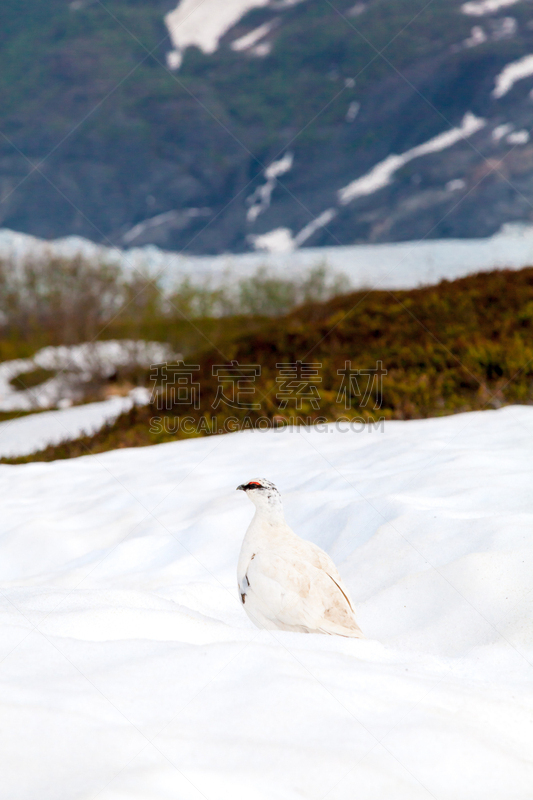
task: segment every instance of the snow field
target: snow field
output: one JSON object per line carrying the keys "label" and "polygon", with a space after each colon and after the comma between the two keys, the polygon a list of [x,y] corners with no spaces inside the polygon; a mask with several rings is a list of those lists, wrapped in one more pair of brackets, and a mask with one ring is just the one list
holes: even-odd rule
{"label": "snow field", "polygon": [[[129,340],[110,340],[84,343],[77,345],[50,346],[41,349],[31,358],[0,362],[0,411],[25,410],[32,410],[52,407],[63,402],[67,405],[71,401],[78,399],[79,385],[97,375],[104,376],[112,375],[118,367],[140,365],[147,367],[174,358],[169,346],[161,343]],[[37,368],[42,368],[59,373],[40,385],[21,390],[16,390],[10,382],[14,378]]]}
{"label": "snow field", "polygon": [[[47,464],[0,466],[1,522],[0,746],[4,793],[11,800],[57,799],[142,800],[254,798],[365,800],[530,800],[533,771],[530,742],[533,716],[532,468],[533,408],[510,407],[438,419],[390,423],[358,433],[304,430],[226,435]],[[235,573],[241,541],[254,509],[234,487],[256,475],[274,480],[284,497],[287,520],[297,533],[325,548],[334,559],[351,592],[366,640],[261,631],[252,626],[239,604]]]}
{"label": "snow field", "polygon": [[8,420],[0,423],[0,457],[12,457],[30,455],[50,445],[58,444],[63,441],[76,439],[84,435],[91,435],[101,429],[106,422],[114,420],[122,413],[131,409],[135,402],[148,403],[150,392],[140,386],[131,391],[129,396],[112,398],[104,401],[91,403],[53,411],[46,411]]}
{"label": "snow field", "polygon": [[472,16],[483,16],[492,14],[497,12],[504,8],[514,5],[521,0],[471,0],[462,5],[461,8],[462,13]]}
{"label": "snow field", "polygon": [[[165,251],[153,246],[125,250],[106,248],[78,237],[69,237],[48,243],[28,235],[0,228],[0,255],[20,263],[29,257],[45,258],[51,253],[68,258],[79,253],[95,261],[106,259],[121,266],[126,274],[140,274],[160,277],[164,286],[170,290],[185,276],[200,283],[208,279],[216,286],[247,277],[263,266],[283,277],[289,269],[292,276],[305,275],[312,268],[326,263],[332,271],[345,273],[349,281],[348,289],[374,288],[401,289],[434,284],[445,278],[451,280],[481,271],[503,268],[519,269],[532,264],[533,243],[532,228],[518,223],[505,225],[500,232],[489,238],[453,240],[427,240],[394,243],[294,249],[295,240],[291,229],[281,228],[254,238],[254,244],[264,252],[210,256],[185,255]],[[337,212],[332,207],[311,222],[297,235],[298,240],[311,229],[315,230]]]}
{"label": "snow field", "polygon": [[[223,0],[179,0],[177,7],[164,17],[173,44],[176,49],[171,55],[169,66],[175,69],[179,68],[184,50],[191,45],[197,46],[205,53],[209,54],[217,51],[221,37],[243,18],[251,9],[270,5],[278,10],[283,10],[297,4],[303,0],[281,0],[273,4],[270,0]],[[260,26],[231,43],[234,50],[247,50],[267,35],[277,22],[273,22]],[[263,54],[265,51],[258,50],[257,55]]]}
{"label": "snow field", "polygon": [[177,7],[165,16],[165,21],[173,44],[176,49],[168,64],[172,69],[180,66],[183,52],[189,45],[194,45],[200,48],[205,53],[212,53],[217,50],[220,38],[252,8],[268,5],[269,0],[217,0],[180,0]]}

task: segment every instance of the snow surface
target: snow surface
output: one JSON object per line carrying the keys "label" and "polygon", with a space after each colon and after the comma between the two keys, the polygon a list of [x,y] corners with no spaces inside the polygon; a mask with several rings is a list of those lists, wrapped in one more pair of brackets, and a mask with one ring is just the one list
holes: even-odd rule
{"label": "snow surface", "polygon": [[452,192],[457,191],[461,191],[465,189],[467,184],[465,180],[459,178],[457,179],[453,179],[445,185],[446,190]]}
{"label": "snow surface", "polygon": [[523,129],[509,134],[506,138],[506,141],[510,144],[518,145],[527,144],[530,140],[530,135],[529,130]]}
{"label": "snow surface", "polygon": [[[240,433],[44,464],[0,466],[1,518],[0,755],[3,795],[10,800],[177,800],[273,800],[530,800],[533,781],[531,730],[533,722],[532,493],[533,409],[524,406],[431,420],[385,423],[384,430]],[[353,597],[366,641],[254,629],[240,606],[235,575],[238,551],[253,508],[234,487],[257,474],[273,479],[283,494],[288,522],[301,535],[325,548],[335,561]]]}
{"label": "snow surface", "polygon": [[492,21],[492,38],[494,41],[498,41],[504,38],[508,38],[514,36],[518,30],[518,23],[516,19],[512,17],[505,17]]}
{"label": "snow surface", "polygon": [[264,171],[266,182],[258,187],[247,199],[246,201],[249,206],[247,213],[247,220],[253,223],[261,213],[267,210],[270,206],[272,194],[277,183],[278,178],[292,169],[294,156],[292,152],[286,152],[281,158],[271,163]]}
{"label": "snow surface", "polygon": [[461,11],[465,14],[473,16],[482,16],[492,14],[502,9],[516,4],[520,0],[471,0],[471,2],[464,3],[461,7]]}
{"label": "snow surface", "polygon": [[248,238],[262,252],[211,256],[198,256],[168,252],[152,246],[125,250],[106,248],[77,236],[46,242],[29,235],[0,228],[0,256],[12,261],[16,269],[27,258],[47,258],[52,253],[66,258],[80,253],[90,260],[105,260],[120,265],[126,274],[142,274],[157,278],[171,291],[184,276],[202,283],[206,280],[228,286],[230,280],[249,276],[262,267],[266,267],[276,274],[296,276],[307,274],[310,268],[325,264],[334,272],[342,272],[350,282],[346,287],[399,289],[434,284],[445,278],[451,280],[474,273],[499,268],[521,269],[533,263],[533,228],[520,223],[504,225],[501,231],[492,237],[477,239],[424,240],[409,242],[295,249],[295,238],[290,228],[281,228]]}
{"label": "snow surface", "polygon": [[444,278],[452,280],[472,273],[500,268],[520,269],[531,264],[533,257],[533,228],[519,223],[505,225],[500,232],[492,237],[477,239],[424,240],[409,242],[296,249],[292,231],[285,227],[249,238],[265,252],[211,256],[198,256],[167,252],[153,246],[128,250],[108,249],[78,237],[70,237],[49,243],[28,235],[5,230],[0,231],[0,254],[10,257],[13,253],[19,260],[30,254],[44,256],[51,252],[68,256],[80,252],[93,259],[106,258],[121,265],[126,272],[160,276],[166,285],[172,288],[177,280],[185,276],[195,279],[228,282],[230,277],[248,276],[264,266],[280,274],[297,276],[318,265],[327,264],[332,270],[344,273],[354,288],[409,288],[436,283]]}
{"label": "snow surface", "polygon": [[463,139],[467,138],[483,128],[487,122],[483,119],[478,118],[470,112],[466,113],[460,126],[441,133],[428,141],[411,149],[400,155],[392,154],[376,165],[367,173],[351,182],[338,193],[340,203],[344,205],[359,197],[369,195],[390,184],[395,172],[409,162],[416,158],[433,153],[439,152],[452,146]]}
{"label": "snow surface", "polygon": [[471,36],[463,42],[464,46],[468,48],[478,46],[488,41],[488,37],[484,30],[481,26],[474,26],[471,30]]}
{"label": "snow surface", "polygon": [[352,17],[358,16],[366,10],[367,6],[364,2],[357,2],[354,6],[349,9],[346,13],[347,16]]}
{"label": "snow surface", "polygon": [[[165,16],[165,22],[175,49],[167,53],[167,64],[170,69],[177,70],[181,65],[185,49],[192,44],[197,47],[209,55],[217,50],[221,38],[249,11],[254,8],[268,6],[274,10],[283,11],[305,0],[181,0],[176,8]],[[257,56],[266,56],[271,48],[269,43],[254,44],[269,33],[280,20],[273,20],[251,31],[233,42],[231,46],[235,51],[246,50]]]}
{"label": "snow surface", "polygon": [[294,239],[294,243],[297,247],[303,244],[318,230],[326,226],[337,216],[338,212],[336,208],[330,208],[323,211],[320,215],[305,226],[297,235]]}
{"label": "snow surface", "polygon": [[527,55],[515,61],[507,64],[497,76],[495,80],[495,87],[492,92],[493,97],[499,99],[507,94],[517,82],[533,75],[533,55]]}
{"label": "snow surface", "polygon": [[268,5],[271,0],[214,0],[180,0],[178,7],[165,16],[165,22],[169,31],[171,39],[177,51],[181,54],[189,45],[195,45],[208,54],[216,51],[221,37],[251,9]]}
{"label": "snow surface", "polygon": [[504,123],[495,127],[492,133],[492,139],[497,142],[499,141],[512,131],[513,131],[514,125],[513,123]]}
{"label": "snow surface", "polygon": [[518,30],[518,23],[516,19],[512,17],[503,17],[490,20],[489,24],[490,30],[489,34],[481,25],[474,26],[471,30],[471,35],[460,44],[452,47],[452,52],[458,52],[465,48],[470,48],[478,46],[490,41],[498,41],[515,36]]}
{"label": "snow surface", "polygon": [[272,49],[272,43],[269,41],[265,42],[261,42],[253,47],[249,52],[251,54],[258,57],[265,57],[271,53]]}
{"label": "snow surface", "polygon": [[248,50],[269,34],[278,23],[279,18],[276,18],[260,26],[232,42],[231,49],[238,52]]}
{"label": "snow surface", "polygon": [[[93,434],[102,428],[105,423],[113,420],[120,414],[131,409],[140,393],[138,389],[133,389],[132,396],[122,397],[115,397],[105,401],[70,407],[55,411],[47,411],[5,421],[0,423],[0,457],[12,457],[28,455],[51,445],[59,444],[63,441],[76,439],[81,436]],[[144,402],[148,402],[149,397],[143,397]],[[147,390],[142,390],[148,394]]]}
{"label": "snow surface", "polygon": [[361,104],[356,101],[352,101],[349,105],[346,114],[345,118],[347,122],[351,123],[355,120],[359,113],[361,108]]}
{"label": "snow surface", "polygon": [[[79,385],[96,375],[111,376],[120,365],[135,365],[148,366],[166,361],[174,357],[169,346],[161,343],[129,340],[108,340],[69,346],[46,347],[40,350],[31,358],[0,362],[0,411],[27,410],[52,407],[65,401],[78,399]],[[24,390],[16,390],[9,382],[16,376],[36,369],[42,368],[60,373],[41,385]]]}
{"label": "snow surface", "polygon": [[272,254],[287,254],[293,252],[295,245],[291,230],[284,227],[280,227],[266,233],[258,235],[249,235],[247,240],[259,251],[263,251]]}
{"label": "snow surface", "polygon": [[176,225],[176,227],[184,226],[191,220],[200,217],[209,217],[212,213],[211,209],[205,207],[201,208],[190,208],[179,211],[174,210],[157,215],[142,222],[137,224],[127,231],[122,237],[122,241],[125,245],[130,246],[141,236],[147,231],[157,229],[158,227],[165,226],[171,223]]}

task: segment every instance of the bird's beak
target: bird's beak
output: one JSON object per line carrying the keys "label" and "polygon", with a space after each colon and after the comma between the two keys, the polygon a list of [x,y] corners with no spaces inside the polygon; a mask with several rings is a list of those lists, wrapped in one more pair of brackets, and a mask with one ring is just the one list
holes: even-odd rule
{"label": "bird's beak", "polygon": [[238,486],[236,490],[242,490],[244,491],[246,487],[245,487],[244,483],[243,485]]}

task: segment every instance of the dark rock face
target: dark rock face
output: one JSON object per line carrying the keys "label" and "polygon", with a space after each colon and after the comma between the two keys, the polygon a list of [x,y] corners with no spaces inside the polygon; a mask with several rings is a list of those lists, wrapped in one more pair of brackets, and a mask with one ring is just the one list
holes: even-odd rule
{"label": "dark rock face", "polygon": [[[533,75],[519,80],[501,97],[494,95],[495,79],[505,66],[533,52],[533,11],[524,1],[490,16],[467,17],[452,0],[436,0],[426,8],[425,0],[373,0],[357,13],[352,0],[338,0],[335,8],[321,0],[306,0],[294,6],[277,3],[250,12],[222,38],[219,49],[211,56],[189,47],[178,73],[166,70],[166,55],[171,47],[162,19],[176,0],[109,0],[105,8],[94,2],[72,4],[61,0],[5,0],[0,7],[0,82],[3,100],[0,117],[0,225],[47,238],[78,234],[103,243],[130,246],[149,244],[196,253],[240,252],[251,248],[254,238],[279,228],[287,229],[302,247],[429,238],[489,236],[509,221],[533,221],[533,146],[527,136],[533,125]],[[448,146],[405,159],[383,185],[343,205],[338,191],[392,155],[403,155],[462,123],[467,113],[485,121],[475,133]],[[259,56],[229,47],[236,38],[275,18],[266,40],[271,54]],[[294,157],[290,169],[270,178],[264,169],[288,153]],[[326,211],[321,224],[305,227]]]}

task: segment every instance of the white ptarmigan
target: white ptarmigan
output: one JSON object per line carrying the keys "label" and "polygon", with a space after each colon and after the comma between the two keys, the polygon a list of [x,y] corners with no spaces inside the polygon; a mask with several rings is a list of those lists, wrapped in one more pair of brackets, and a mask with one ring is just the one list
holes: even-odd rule
{"label": "white ptarmigan", "polygon": [[328,555],[316,545],[297,536],[285,522],[280,494],[274,484],[264,479],[255,479],[236,488],[243,490],[256,507],[256,511],[244,537],[239,559],[237,574],[241,601],[247,614],[257,627],[307,633],[318,633],[362,639],[363,635],[355,620],[353,605],[336,567]]}

